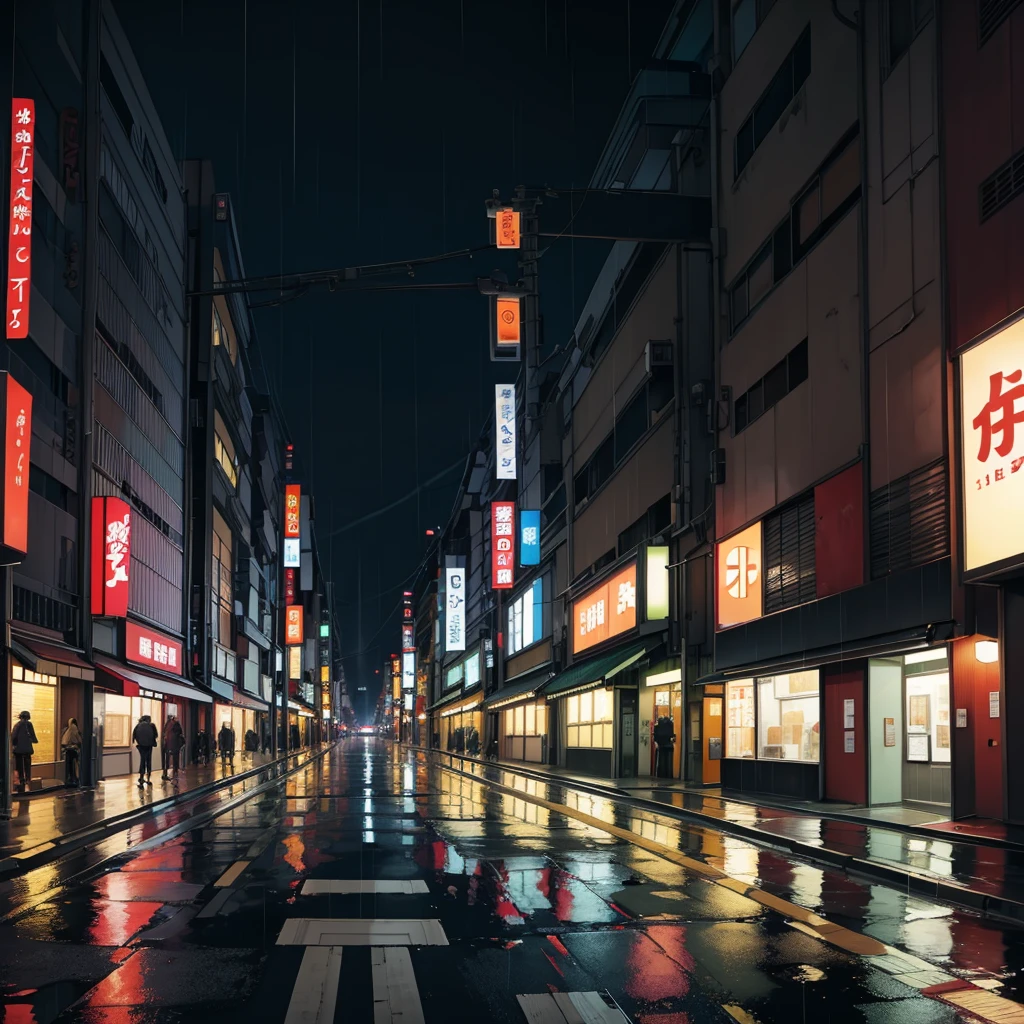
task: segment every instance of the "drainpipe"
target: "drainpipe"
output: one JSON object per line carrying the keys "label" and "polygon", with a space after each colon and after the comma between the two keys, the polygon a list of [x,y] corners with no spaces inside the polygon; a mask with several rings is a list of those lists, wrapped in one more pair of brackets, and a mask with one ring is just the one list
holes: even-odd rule
{"label": "drainpipe", "polygon": [[[86,33],[85,74],[84,221],[85,225],[81,375],[80,404],[81,444],[78,453],[78,486],[80,498],[78,570],[79,577],[81,641],[86,661],[93,661],[92,637],[90,556],[91,522],[94,373],[98,295],[98,204],[100,169],[101,118],[100,111],[101,0],[90,0]],[[82,787],[92,787],[102,773],[94,715],[94,681],[86,680],[83,686],[83,718],[85,749],[81,767]]]}

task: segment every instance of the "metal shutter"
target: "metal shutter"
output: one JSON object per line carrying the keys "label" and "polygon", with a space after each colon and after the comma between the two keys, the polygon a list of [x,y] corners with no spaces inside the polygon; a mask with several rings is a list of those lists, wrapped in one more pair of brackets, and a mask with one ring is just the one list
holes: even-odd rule
{"label": "metal shutter", "polygon": [[814,497],[812,492],[804,498],[773,515],[766,518],[764,524],[765,564],[765,615],[814,600],[816,596]]}
{"label": "metal shutter", "polygon": [[871,575],[873,579],[942,558],[949,554],[949,520],[945,463],[938,462],[908,474],[873,492],[870,498],[870,521]]}

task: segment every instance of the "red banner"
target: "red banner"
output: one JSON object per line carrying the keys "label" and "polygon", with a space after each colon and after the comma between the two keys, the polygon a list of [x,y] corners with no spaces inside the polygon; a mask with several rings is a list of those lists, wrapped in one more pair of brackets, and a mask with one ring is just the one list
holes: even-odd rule
{"label": "red banner", "polygon": [[303,623],[303,605],[288,605],[286,609],[286,645],[293,645],[301,644],[304,638]]}
{"label": "red banner", "polygon": [[34,160],[34,138],[36,127],[34,100],[14,98],[12,103],[11,146],[11,172],[9,214],[8,272],[6,337],[11,341],[28,338],[31,282],[31,244]]}
{"label": "red banner", "polygon": [[5,430],[4,461],[2,477],[3,535],[0,539],[4,547],[23,554],[27,552],[29,475],[32,411],[32,395],[7,372],[0,370],[0,399],[3,405],[2,418]]}
{"label": "red banner", "polygon": [[287,484],[285,494],[285,513],[284,536],[288,538],[300,538],[300,511],[301,489],[300,485]]}
{"label": "red banner", "polygon": [[129,661],[179,674],[183,667],[181,642],[159,632],[127,620],[125,628],[126,641],[125,646],[125,657]]}
{"label": "red banner", "polygon": [[94,616],[126,617],[128,608],[131,528],[131,508],[125,501],[116,497],[93,497],[92,502],[92,578],[91,609]]}
{"label": "red banner", "polygon": [[514,584],[515,545],[515,504],[510,502],[492,502],[491,507],[492,584],[493,589],[511,589]]}
{"label": "red banner", "polygon": [[285,601],[286,605],[294,604],[296,599],[295,569],[289,568],[284,570],[285,580]]}

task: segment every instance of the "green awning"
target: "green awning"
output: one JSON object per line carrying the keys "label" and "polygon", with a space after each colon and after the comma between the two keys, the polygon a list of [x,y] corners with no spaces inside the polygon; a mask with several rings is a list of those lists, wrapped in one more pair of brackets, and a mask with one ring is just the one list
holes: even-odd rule
{"label": "green awning", "polygon": [[476,683],[466,689],[456,688],[449,694],[443,696],[426,709],[429,712],[437,711],[475,694],[482,688],[480,683]]}
{"label": "green awning", "polygon": [[494,705],[501,707],[519,702],[541,694],[545,690],[551,674],[549,665],[541,669],[525,673],[522,677],[509,683],[486,698],[483,705],[489,708]]}
{"label": "green awning", "polygon": [[646,642],[638,642],[573,665],[555,677],[545,688],[545,696],[549,699],[556,696],[591,686],[595,687],[608,680],[643,657],[646,652]]}

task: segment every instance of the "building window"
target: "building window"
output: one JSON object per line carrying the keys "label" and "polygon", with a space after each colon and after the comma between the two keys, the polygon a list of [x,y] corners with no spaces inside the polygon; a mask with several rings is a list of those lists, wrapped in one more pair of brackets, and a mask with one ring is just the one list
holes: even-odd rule
{"label": "building window", "polygon": [[950,692],[948,671],[934,672],[935,664],[926,667],[933,670],[927,674],[907,674],[905,678],[907,737],[907,759],[917,762],[951,763],[950,720]]}
{"label": "building window", "polygon": [[614,692],[611,688],[594,690],[569,697],[565,700],[567,721],[567,747],[577,747],[611,749],[613,745],[613,724]]}
{"label": "building window", "polygon": [[809,76],[811,67],[811,52],[810,29],[808,25],[748,117],[738,130],[735,142],[735,177],[739,177],[757,149],[788,107]]}
{"label": "building window", "polygon": [[462,662],[447,670],[445,674],[445,688],[448,689],[461,685],[464,678],[464,666]]}
{"label": "building window", "polygon": [[16,664],[12,666],[11,708],[12,718],[16,724],[18,714],[23,710],[29,712],[38,741],[34,749],[33,758],[36,763],[52,763],[57,760],[56,705],[57,677],[25,669]]}
{"label": "building window", "polygon": [[239,464],[234,446],[221,415],[215,409],[214,434],[214,454],[216,463],[221,467],[231,484],[233,488],[237,489]]}
{"label": "building window", "polygon": [[758,698],[758,758],[815,762],[819,761],[820,735],[819,671],[814,670],[771,677],[757,680]]}
{"label": "building window", "polygon": [[764,612],[768,614],[814,600],[816,596],[815,529],[814,495],[812,491],[807,496],[776,513],[764,518]]}
{"label": "building window", "polygon": [[508,610],[508,636],[507,640],[509,657],[541,639],[544,635],[543,622],[543,578],[537,578],[529,588],[513,601]]}
{"label": "building window", "polygon": [[980,220],[983,223],[1005,206],[1024,193],[1024,149],[1021,149],[979,185],[979,198]]}
{"label": "building window", "polygon": [[808,343],[805,339],[797,346],[762,378],[736,399],[734,404],[733,433],[737,436],[762,414],[808,379]]}
{"label": "building window", "polygon": [[860,196],[860,156],[858,126],[853,125],[805,187],[783,221],[729,288],[731,330],[733,335],[769,293],[849,210]]}
{"label": "building window", "polygon": [[767,14],[774,5],[775,0],[739,0],[733,5],[732,18],[732,33],[734,61],[738,60]]}
{"label": "building window", "polygon": [[232,554],[233,540],[231,532],[224,519],[217,509],[213,509],[212,561],[211,572],[211,634],[214,641],[226,647],[231,646],[231,627],[233,594],[232,583]]}
{"label": "building window", "polygon": [[753,680],[747,680],[726,683],[726,758],[754,758],[755,720],[754,689]]}
{"label": "building window", "polygon": [[480,657],[479,653],[475,653],[465,660],[464,687],[468,688],[480,683]]}
{"label": "building window", "polygon": [[932,16],[933,10],[933,0],[888,0],[886,16],[888,68],[892,69],[907,51],[916,35]]}
{"label": "building window", "polygon": [[870,541],[870,572],[873,579],[946,557],[949,553],[949,524],[945,465],[939,461],[895,480],[871,493],[869,501]]}
{"label": "building window", "polygon": [[233,365],[237,362],[237,349],[233,332],[227,328],[215,301],[212,313],[212,343],[214,347],[224,346]]}
{"label": "building window", "polygon": [[1019,4],[1022,0],[979,0],[978,10],[979,20],[979,46],[984,45]]}
{"label": "building window", "polygon": [[547,736],[547,708],[545,703],[536,703],[517,707],[503,712],[505,736],[513,738],[543,736]]}

